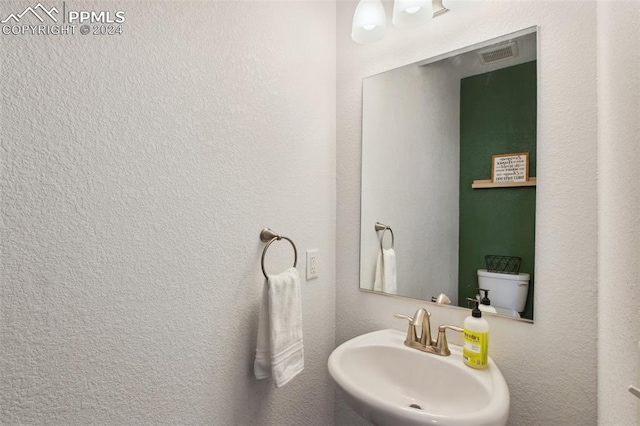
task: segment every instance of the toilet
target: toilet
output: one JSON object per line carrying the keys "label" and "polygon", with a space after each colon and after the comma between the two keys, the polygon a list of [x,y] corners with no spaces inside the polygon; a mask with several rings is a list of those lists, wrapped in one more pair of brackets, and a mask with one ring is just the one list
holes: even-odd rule
{"label": "toilet", "polygon": [[527,297],[530,275],[526,273],[512,274],[489,272],[485,269],[480,269],[477,271],[478,277],[478,287],[489,290],[489,297],[491,301],[491,306],[495,308],[497,314],[520,318],[520,312],[524,311]]}

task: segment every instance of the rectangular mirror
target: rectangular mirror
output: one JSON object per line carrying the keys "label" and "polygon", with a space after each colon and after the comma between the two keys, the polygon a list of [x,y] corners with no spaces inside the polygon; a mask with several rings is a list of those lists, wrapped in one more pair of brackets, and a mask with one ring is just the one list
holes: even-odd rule
{"label": "rectangular mirror", "polygon": [[360,289],[430,301],[449,302],[453,306],[470,307],[482,288],[489,290],[483,311],[518,319],[533,320],[534,269],[535,261],[537,61],[537,29],[531,28],[363,79],[363,98]]}

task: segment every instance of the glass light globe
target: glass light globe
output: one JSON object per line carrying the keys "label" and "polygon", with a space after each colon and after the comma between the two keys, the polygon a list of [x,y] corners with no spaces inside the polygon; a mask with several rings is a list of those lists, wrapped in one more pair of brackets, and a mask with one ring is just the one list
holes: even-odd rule
{"label": "glass light globe", "polygon": [[380,40],[386,35],[386,15],[381,0],[360,0],[356,8],[353,19],[351,38],[358,43],[368,43]]}

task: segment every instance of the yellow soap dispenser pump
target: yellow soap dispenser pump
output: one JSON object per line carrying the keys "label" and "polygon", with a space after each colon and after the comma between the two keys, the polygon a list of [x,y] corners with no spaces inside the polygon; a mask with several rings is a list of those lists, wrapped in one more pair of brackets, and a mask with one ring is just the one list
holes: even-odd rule
{"label": "yellow soap dispenser pump", "polygon": [[479,308],[479,301],[476,299],[467,299],[476,303],[471,315],[467,317],[464,322],[463,340],[464,338],[463,359],[464,363],[471,368],[482,369],[488,367],[488,348],[489,326],[488,322],[482,317],[482,312]]}

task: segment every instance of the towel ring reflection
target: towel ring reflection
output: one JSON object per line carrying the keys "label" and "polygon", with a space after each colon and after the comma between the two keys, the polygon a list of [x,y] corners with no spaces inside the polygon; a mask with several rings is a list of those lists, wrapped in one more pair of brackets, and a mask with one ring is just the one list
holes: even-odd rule
{"label": "towel ring reflection", "polygon": [[289,238],[278,234],[273,231],[269,228],[266,228],[261,231],[260,236],[260,240],[267,243],[262,253],[261,262],[261,266],[264,277],[268,279],[268,275],[265,269],[265,256],[268,249],[271,244],[275,241],[279,241],[283,239],[289,241],[293,248],[294,252],[294,262],[293,267],[295,268],[297,265],[297,249],[293,241]]}
{"label": "towel ring reflection", "polygon": [[382,223],[378,222],[376,222],[375,226],[375,230],[378,231],[383,231],[383,233],[380,239],[380,247],[382,251],[383,250],[383,246],[384,234],[388,229],[391,233],[391,247],[389,248],[393,249],[395,244],[395,240],[394,235],[392,228]]}

